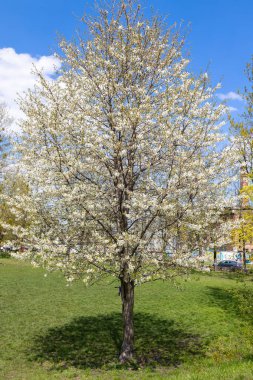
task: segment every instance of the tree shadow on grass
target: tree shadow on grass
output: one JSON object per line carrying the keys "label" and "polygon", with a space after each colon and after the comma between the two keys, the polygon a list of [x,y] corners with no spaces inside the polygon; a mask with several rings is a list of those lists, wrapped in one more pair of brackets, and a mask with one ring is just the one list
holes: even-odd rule
{"label": "tree shadow on grass", "polygon": [[[72,320],[71,323],[55,328],[49,329],[45,335],[36,337],[33,345],[29,353],[30,359],[42,362],[49,362],[54,369],[58,369],[71,367],[82,368],[99,368],[117,363],[121,343],[122,331],[122,320],[120,314],[115,313],[108,315],[103,315],[77,318]],[[203,350],[203,345],[199,336],[187,333],[177,327],[173,321],[158,318],[155,316],[144,313],[135,313],[135,356],[137,364],[143,366],[176,366],[185,361],[187,358],[202,354]]]}
{"label": "tree shadow on grass", "polygon": [[241,287],[228,289],[224,289],[216,287],[208,287],[208,294],[210,298],[212,304],[216,304],[231,315],[241,318],[251,324],[253,324],[253,293],[252,289]]}
{"label": "tree shadow on grass", "polygon": [[209,305],[216,306],[225,311],[226,315],[227,326],[223,336],[223,329],[221,329],[218,339],[211,345],[209,355],[218,361],[237,360],[253,361],[252,329],[253,325],[253,291],[248,287],[238,286],[229,288],[208,287],[206,301]]}
{"label": "tree shadow on grass", "polygon": [[207,289],[207,293],[209,297],[208,296],[207,302],[213,304],[211,305],[216,305],[225,310],[231,313],[236,314],[237,312],[237,303],[230,290],[217,287],[208,286]]}

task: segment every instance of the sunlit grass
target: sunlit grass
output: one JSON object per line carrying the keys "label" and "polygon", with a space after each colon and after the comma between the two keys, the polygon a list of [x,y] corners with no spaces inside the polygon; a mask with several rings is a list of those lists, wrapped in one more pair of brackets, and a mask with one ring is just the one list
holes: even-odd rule
{"label": "sunlit grass", "polygon": [[[253,379],[253,317],[245,299],[253,300],[253,285],[251,275],[246,277],[246,290],[241,275],[217,273],[194,276],[190,281],[182,283],[178,289],[169,282],[155,282],[136,288],[135,318],[136,346],[136,360],[129,369],[119,367],[117,360],[122,334],[120,310],[121,306],[116,283],[111,280],[87,288],[80,282],[67,287],[65,281],[59,273],[50,274],[45,278],[43,269],[33,268],[28,264],[9,259],[0,259],[0,340],[1,344],[0,357],[0,379],[124,379],[128,378],[139,379]],[[239,294],[246,294],[241,299]]]}

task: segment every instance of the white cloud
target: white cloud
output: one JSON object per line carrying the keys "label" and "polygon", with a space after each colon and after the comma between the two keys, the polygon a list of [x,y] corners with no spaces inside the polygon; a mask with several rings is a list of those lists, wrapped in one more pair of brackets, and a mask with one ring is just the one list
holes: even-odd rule
{"label": "white cloud", "polygon": [[48,78],[52,77],[60,66],[60,63],[58,59],[52,55],[48,56],[34,57],[29,54],[18,53],[12,48],[2,48],[0,51],[0,103],[3,102],[8,106],[10,115],[16,120],[23,116],[15,100],[18,94],[21,94],[29,88],[33,87],[36,81],[35,77],[32,73],[33,65],[35,65],[38,69],[43,71],[44,75]]}
{"label": "white cloud", "polygon": [[229,92],[225,94],[219,93],[221,94],[217,94],[217,97],[222,100],[234,100],[243,101],[243,99],[239,94],[232,91]]}
{"label": "white cloud", "polygon": [[229,106],[230,113],[231,112],[235,112],[239,110],[235,107]]}

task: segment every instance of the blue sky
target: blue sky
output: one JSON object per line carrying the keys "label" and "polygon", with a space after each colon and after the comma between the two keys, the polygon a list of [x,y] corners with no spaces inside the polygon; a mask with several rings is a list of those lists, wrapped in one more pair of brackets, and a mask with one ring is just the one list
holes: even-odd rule
{"label": "blue sky", "polygon": [[[225,94],[242,89],[245,83],[244,69],[246,64],[250,59],[253,53],[253,0],[146,0],[142,2],[148,10],[151,6],[162,15],[168,15],[168,23],[184,21],[185,25],[191,23],[186,47],[190,52],[192,61],[191,68],[194,72],[204,71],[208,68],[213,84],[222,81],[221,93]],[[85,10],[89,10],[93,5],[93,1],[69,0],[2,0],[0,6],[1,21],[0,26],[0,100],[6,100],[7,104],[11,103],[10,99],[12,95],[9,84],[9,91],[4,90],[3,86],[8,87],[8,77],[13,78],[10,68],[13,59],[20,67],[22,59],[26,62],[40,63],[40,57],[44,56],[43,61],[49,64],[47,75],[52,75],[52,70],[49,66],[54,62],[51,56],[46,62],[46,57],[50,56],[57,46],[57,32],[69,39],[75,34],[75,30],[80,27],[79,20]],[[241,111],[243,104],[237,99],[229,99],[229,104]],[[26,85],[25,80],[30,83],[27,75],[22,80],[22,86],[17,85],[17,89],[25,89]],[[1,61],[8,52],[9,56],[7,64],[1,68]],[[12,85],[18,82],[18,69],[16,69],[17,77],[12,81]],[[6,48],[11,48],[15,51],[7,51]],[[236,97],[228,94],[227,98]],[[7,67],[8,73],[4,74]],[[24,53],[28,55],[19,55]]]}

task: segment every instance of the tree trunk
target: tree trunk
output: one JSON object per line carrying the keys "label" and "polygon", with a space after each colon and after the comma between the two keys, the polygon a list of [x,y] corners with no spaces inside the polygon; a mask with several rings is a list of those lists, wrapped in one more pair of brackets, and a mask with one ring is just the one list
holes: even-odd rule
{"label": "tree trunk", "polygon": [[245,273],[246,271],[246,253],[245,240],[243,240],[243,269]]}
{"label": "tree trunk", "polygon": [[120,357],[119,358],[121,363],[125,363],[130,361],[133,357],[134,345],[134,333],[133,318],[134,296],[134,281],[124,282],[124,280],[121,280],[121,292],[122,306],[123,328],[123,341],[121,349]]}
{"label": "tree trunk", "polygon": [[214,252],[213,250],[214,254],[214,270],[217,271],[217,250],[215,245],[214,247]]}

